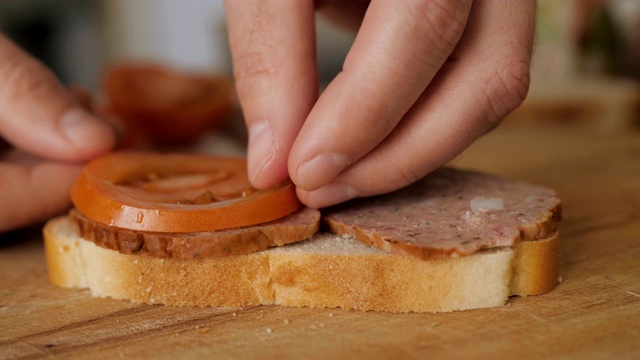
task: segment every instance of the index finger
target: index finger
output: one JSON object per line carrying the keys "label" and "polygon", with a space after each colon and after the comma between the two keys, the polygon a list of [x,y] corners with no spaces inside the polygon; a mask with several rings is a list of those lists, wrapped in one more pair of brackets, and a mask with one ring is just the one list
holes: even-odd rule
{"label": "index finger", "polygon": [[292,149],[289,164],[290,175],[296,185],[303,190],[314,190],[329,182],[381,143],[391,132],[424,91],[453,50],[461,37],[471,8],[471,1],[414,1],[372,0],[355,41],[344,63],[343,71],[331,82],[314,107],[301,130]]}
{"label": "index finger", "polygon": [[306,0],[227,0],[225,4],[236,87],[249,133],[248,156],[248,172],[253,185],[259,188],[271,187],[288,178],[287,161],[292,143],[317,97],[318,85],[315,50],[314,2]]}

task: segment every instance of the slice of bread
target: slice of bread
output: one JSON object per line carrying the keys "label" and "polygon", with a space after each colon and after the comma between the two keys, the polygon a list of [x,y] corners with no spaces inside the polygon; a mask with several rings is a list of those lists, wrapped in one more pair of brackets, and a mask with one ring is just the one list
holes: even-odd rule
{"label": "slice of bread", "polygon": [[51,220],[43,230],[50,278],[53,284],[65,287],[88,288],[93,296],[127,299],[139,303],[155,303],[176,306],[210,306],[231,307],[276,304],[288,306],[339,307],[350,309],[402,312],[441,312],[498,306],[504,304],[511,295],[525,296],[545,293],[557,286],[559,242],[557,231],[545,239],[520,242],[513,246],[483,250],[468,256],[426,260],[391,254],[362,244],[350,237],[321,233],[306,241],[251,254],[199,259],[166,259],[124,254],[97,246],[79,236],[67,216]]}

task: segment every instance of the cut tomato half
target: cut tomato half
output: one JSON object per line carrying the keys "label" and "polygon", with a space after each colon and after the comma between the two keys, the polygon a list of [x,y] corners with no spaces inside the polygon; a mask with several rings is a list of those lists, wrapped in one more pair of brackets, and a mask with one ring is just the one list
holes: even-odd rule
{"label": "cut tomato half", "polygon": [[103,156],[88,163],[72,188],[71,197],[74,204],[79,211],[93,220],[107,225],[141,231],[166,232],[191,232],[212,231],[264,223],[289,215],[301,206],[292,183],[288,183],[266,190],[257,190],[251,186],[247,176],[245,159],[188,154],[168,154],[133,152],[119,152]]}

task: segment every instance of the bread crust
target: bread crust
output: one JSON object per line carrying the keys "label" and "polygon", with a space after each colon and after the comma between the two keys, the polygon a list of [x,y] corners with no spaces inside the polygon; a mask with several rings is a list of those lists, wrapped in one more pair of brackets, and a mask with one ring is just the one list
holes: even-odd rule
{"label": "bread crust", "polygon": [[560,277],[559,270],[559,260],[560,256],[559,237],[557,232],[553,235],[545,239],[533,241],[525,241],[518,244],[515,248],[514,271],[510,285],[510,294],[520,296],[538,295],[550,292],[557,286]]}
{"label": "bread crust", "polygon": [[520,243],[513,246],[481,251],[471,256],[425,261],[414,258],[390,254],[362,245],[350,238],[320,233],[307,241],[251,254],[199,259],[166,259],[124,254],[100,247],[80,237],[66,216],[49,221],[43,230],[50,280],[57,286],[91,289],[91,295],[129,300],[139,303],[157,303],[174,306],[216,306],[229,307],[276,304],[289,306],[338,307],[353,309],[398,312],[441,312],[497,306],[503,304],[510,295],[526,296],[548,292],[557,285],[559,239],[557,232],[545,239]]}
{"label": "bread crust", "polygon": [[51,220],[44,228],[45,248],[50,281],[57,286],[72,288],[88,288],[93,296],[129,300],[136,303],[161,304],[176,306],[211,306],[232,307],[256,305],[273,302],[273,293],[268,284],[270,279],[263,269],[268,268],[268,258],[264,252],[207,259],[165,259],[146,256],[123,254],[116,251],[102,248],[80,237],[67,217]]}

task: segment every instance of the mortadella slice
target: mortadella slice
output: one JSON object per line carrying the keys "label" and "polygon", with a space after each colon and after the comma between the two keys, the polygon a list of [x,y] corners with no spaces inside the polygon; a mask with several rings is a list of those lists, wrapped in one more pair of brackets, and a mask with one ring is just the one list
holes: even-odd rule
{"label": "mortadella slice", "polygon": [[389,194],[355,200],[329,209],[322,215],[332,233],[354,236],[360,242],[375,246],[387,252],[429,259],[470,255],[480,250],[512,246],[521,241],[528,241],[546,238],[557,230],[557,223],[561,217],[561,203],[555,191],[546,187],[475,172],[445,168],[441,168],[410,186]]}

